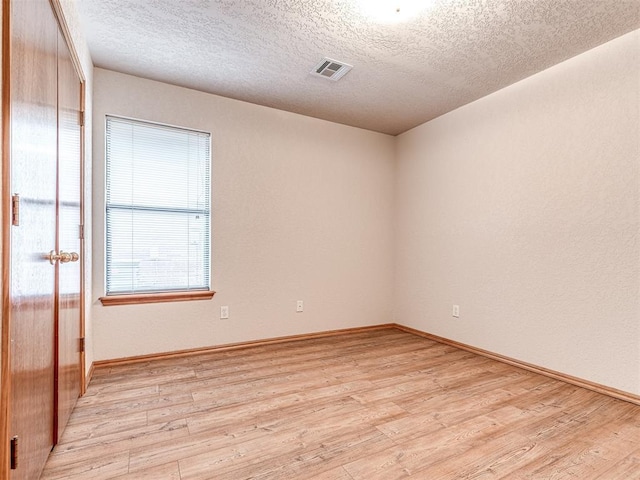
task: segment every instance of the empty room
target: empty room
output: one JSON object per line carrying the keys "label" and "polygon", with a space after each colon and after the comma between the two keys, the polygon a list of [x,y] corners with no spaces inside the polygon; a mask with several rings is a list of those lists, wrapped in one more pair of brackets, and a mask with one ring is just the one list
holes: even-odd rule
{"label": "empty room", "polygon": [[2,184],[0,478],[8,480],[102,479],[211,480],[577,479],[640,480],[640,0],[5,0],[2,5]]}

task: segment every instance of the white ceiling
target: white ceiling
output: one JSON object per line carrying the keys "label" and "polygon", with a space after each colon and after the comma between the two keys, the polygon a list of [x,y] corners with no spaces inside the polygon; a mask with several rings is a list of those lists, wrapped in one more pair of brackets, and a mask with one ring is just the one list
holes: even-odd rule
{"label": "white ceiling", "polygon": [[[96,66],[315,117],[395,135],[628,32],[640,27],[640,0],[419,0],[422,10],[404,21],[387,23],[370,14],[366,7],[376,0],[76,0],[93,59]],[[338,82],[312,76],[308,73],[325,56],[353,65],[354,69]],[[404,0],[377,0],[392,3]]]}

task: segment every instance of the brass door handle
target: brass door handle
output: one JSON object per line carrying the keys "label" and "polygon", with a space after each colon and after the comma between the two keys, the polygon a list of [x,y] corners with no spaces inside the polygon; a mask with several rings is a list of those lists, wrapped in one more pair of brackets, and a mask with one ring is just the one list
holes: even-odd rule
{"label": "brass door handle", "polygon": [[58,254],[56,254],[55,250],[51,250],[49,253],[48,257],[47,257],[50,263],[50,264],[54,265],[57,261],[61,260],[61,256]]}
{"label": "brass door handle", "polygon": [[77,262],[79,259],[79,254],[75,252],[65,252],[61,250],[57,255],[55,250],[51,250],[48,255],[48,259],[52,265],[58,261],[61,263]]}
{"label": "brass door handle", "polygon": [[78,253],[74,252],[68,252],[60,251],[59,255],[61,264],[62,263],[76,262],[80,259]]}

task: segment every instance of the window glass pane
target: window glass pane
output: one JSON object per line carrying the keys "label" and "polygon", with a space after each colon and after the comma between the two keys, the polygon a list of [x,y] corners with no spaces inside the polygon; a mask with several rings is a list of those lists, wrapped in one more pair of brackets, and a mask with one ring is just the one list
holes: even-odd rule
{"label": "window glass pane", "polygon": [[114,294],[209,289],[210,251],[210,135],[206,133],[107,116],[106,143],[107,181],[106,242],[107,294]]}

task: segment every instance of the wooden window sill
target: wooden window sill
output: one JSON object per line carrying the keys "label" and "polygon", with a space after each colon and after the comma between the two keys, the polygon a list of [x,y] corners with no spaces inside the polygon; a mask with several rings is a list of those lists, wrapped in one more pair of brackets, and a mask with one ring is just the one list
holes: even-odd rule
{"label": "wooden window sill", "polygon": [[142,294],[112,295],[98,298],[104,306],[143,304],[151,303],[174,302],[183,301],[206,300],[212,299],[216,291],[183,291],[179,292],[152,293]]}

